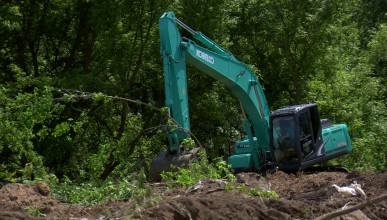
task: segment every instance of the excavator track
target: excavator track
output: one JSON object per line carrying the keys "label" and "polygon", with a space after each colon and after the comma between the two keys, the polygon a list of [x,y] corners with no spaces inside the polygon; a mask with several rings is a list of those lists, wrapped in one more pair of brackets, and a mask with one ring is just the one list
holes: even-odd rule
{"label": "excavator track", "polygon": [[328,172],[336,172],[349,173],[349,170],[346,168],[342,166],[313,166],[311,167],[306,168],[302,171],[305,173],[311,173]]}

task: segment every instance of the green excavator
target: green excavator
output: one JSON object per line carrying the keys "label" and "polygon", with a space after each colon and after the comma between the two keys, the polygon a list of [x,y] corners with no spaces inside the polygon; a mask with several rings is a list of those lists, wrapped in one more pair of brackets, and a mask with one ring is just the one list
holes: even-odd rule
{"label": "green excavator", "polygon": [[[233,54],[224,49],[200,32],[192,29],[175,17],[174,12],[166,12],[159,18],[160,46],[160,51],[163,61],[165,92],[165,103],[169,117],[175,121],[175,126],[166,126],[168,141],[168,148],[152,160],[150,175],[155,180],[160,180],[160,172],[170,170],[171,165],[177,167],[188,163],[191,159],[195,158],[198,148],[191,150],[185,148],[182,142],[191,138],[186,67],[187,62],[214,79],[220,82],[232,92],[240,102],[244,128],[247,135],[245,139],[236,142],[235,155],[228,157],[228,162],[234,171],[251,171],[262,172],[274,169],[289,172],[296,172],[312,166],[352,152],[352,148],[347,126],[343,124],[333,124],[327,119],[320,119],[318,108],[316,104],[305,104],[286,107],[270,112],[264,93],[257,77],[247,65],[235,58]],[[178,29],[178,25],[191,34],[194,40],[182,37]],[[200,46],[195,42],[199,42],[205,46]]]}

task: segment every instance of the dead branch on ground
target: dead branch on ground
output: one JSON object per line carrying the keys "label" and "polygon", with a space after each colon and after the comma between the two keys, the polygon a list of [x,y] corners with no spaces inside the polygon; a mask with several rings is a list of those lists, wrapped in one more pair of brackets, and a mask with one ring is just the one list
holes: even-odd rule
{"label": "dead branch on ground", "polygon": [[367,199],[367,200],[352,207],[346,209],[340,210],[335,211],[330,213],[325,214],[316,218],[315,220],[328,220],[341,216],[366,207],[376,203],[382,202],[382,201],[387,199],[387,194],[385,194],[371,199]]}

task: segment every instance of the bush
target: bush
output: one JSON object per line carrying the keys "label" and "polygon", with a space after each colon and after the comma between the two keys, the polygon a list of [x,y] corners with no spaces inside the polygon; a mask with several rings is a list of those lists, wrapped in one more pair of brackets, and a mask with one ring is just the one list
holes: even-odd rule
{"label": "bush", "polygon": [[187,168],[179,168],[175,171],[171,171],[163,172],[161,174],[162,179],[167,182],[169,187],[180,186],[188,187],[192,185],[200,180],[208,178],[213,179],[222,179],[224,178],[231,182],[235,182],[236,180],[235,176],[230,172],[230,166],[221,158],[215,159],[215,164],[210,164],[207,157],[205,150],[203,150],[198,153],[198,159],[191,161]]}
{"label": "bush", "polygon": [[71,204],[92,205],[97,205],[105,202],[110,199],[115,200],[132,200],[134,205],[146,206],[156,201],[158,197],[153,195],[150,187],[144,185],[145,179],[144,171],[143,170],[129,178],[122,178],[118,180],[109,179],[105,181],[96,180],[83,183],[77,183],[72,181],[66,176],[60,181],[52,174],[47,180],[52,190],[52,196]]}

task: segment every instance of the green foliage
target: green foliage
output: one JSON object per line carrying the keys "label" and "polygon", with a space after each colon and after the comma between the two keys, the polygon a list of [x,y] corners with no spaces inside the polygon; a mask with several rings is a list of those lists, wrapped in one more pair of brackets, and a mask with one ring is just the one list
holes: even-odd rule
{"label": "green foliage", "polygon": [[[372,75],[374,80],[379,80],[381,86],[387,84],[387,22],[380,25],[378,30],[373,36],[368,45],[368,49],[366,54],[368,58],[368,62],[371,66],[372,70]],[[380,93],[378,94],[379,98],[383,101],[385,106],[387,105],[387,86],[382,87]],[[386,117],[386,114],[383,115]]]}
{"label": "green foliage", "polygon": [[41,212],[38,208],[34,207],[31,207],[29,206],[23,209],[24,212],[33,216],[40,217],[45,217],[45,214],[41,213]]}
{"label": "green foliage", "polygon": [[[315,74],[315,66],[320,57],[325,55],[327,45],[331,44],[330,39],[329,27],[342,18],[345,14],[345,10],[351,7],[347,1],[320,1],[316,0],[300,1],[248,1],[241,1],[238,8],[239,12],[238,23],[233,28],[232,37],[236,39],[233,48],[240,53],[245,62],[255,65],[261,72],[257,73],[261,76],[261,82],[266,90],[266,95],[273,110],[281,107],[305,102],[307,81]],[[242,47],[244,50],[237,49]]]}
{"label": "green foliage", "polygon": [[254,196],[256,196],[264,198],[279,198],[279,197],[275,191],[271,190],[261,190],[257,188],[252,188],[251,190],[250,188],[249,195]]}
{"label": "green foliage", "polygon": [[193,139],[189,138],[185,139],[184,139],[181,144],[188,149],[191,150],[195,147],[195,143]]}
{"label": "green foliage", "polygon": [[138,173],[136,173],[129,177],[118,179],[109,179],[105,181],[100,181],[96,180],[85,183],[78,183],[71,181],[68,177],[64,177],[60,182],[55,176],[51,176],[49,184],[52,189],[52,195],[68,203],[74,204],[91,205],[95,205],[103,203],[109,200],[120,200],[127,199],[132,201],[133,205],[137,205],[143,207],[151,204],[157,201],[158,197],[151,192],[151,188],[144,184],[145,180],[144,171],[142,170]]}
{"label": "green foliage", "polygon": [[252,196],[256,196],[264,198],[278,198],[278,196],[276,192],[271,190],[261,190],[257,188],[254,187],[249,189],[250,188],[247,188],[245,184],[241,184],[237,186],[236,189],[241,191],[246,194]]}
{"label": "green foliage", "polygon": [[176,171],[163,171],[161,174],[162,179],[168,183],[170,187],[181,186],[188,187],[201,180],[210,178],[211,179],[220,179],[225,178],[231,182],[235,182],[236,180],[235,176],[230,172],[229,167],[226,162],[219,158],[212,164],[209,163],[207,156],[203,149],[199,154],[198,160],[194,160],[189,163],[187,168],[182,167],[178,167]]}
{"label": "green foliage", "polygon": [[[35,88],[31,93],[20,93],[15,96],[9,95],[8,90],[4,88],[0,92],[0,98],[3,102],[0,114],[0,131],[0,159],[3,169],[0,175],[0,179],[7,179],[17,177],[23,177],[22,175],[17,175],[18,170],[25,170],[29,166],[33,166],[33,170],[29,173],[29,179],[33,175],[37,178],[45,173],[43,166],[43,158],[34,149],[34,142],[37,138],[36,131],[39,131],[42,125],[51,121],[55,114],[60,113],[64,107],[53,102],[52,92],[50,88],[39,89]],[[24,175],[25,179],[28,176]],[[20,174],[24,173],[21,171]]]}
{"label": "green foliage", "polygon": [[[383,77],[375,76],[372,72],[373,66],[368,63],[366,51],[361,51],[357,45],[359,42],[355,27],[351,26],[346,28],[352,34],[344,35],[340,35],[337,40],[341,42],[343,41],[351,43],[331,46],[323,62],[328,65],[320,67],[316,70],[318,74],[309,83],[309,98],[318,104],[322,116],[329,118],[336,123],[345,123],[348,125],[354,150],[353,154],[347,157],[332,161],[334,163],[340,163],[351,169],[355,168],[360,170],[369,171],[373,171],[385,169],[386,165],[386,160],[385,156],[387,152],[383,147],[387,133],[384,124],[386,123],[385,104],[379,97],[385,89],[380,83]],[[336,31],[341,28],[336,27]],[[339,52],[344,49],[345,52]]]}
{"label": "green foliage", "polygon": [[[220,156],[224,156],[226,157],[233,154],[233,148],[235,144],[235,141],[239,139],[243,133],[242,118],[240,111],[240,105],[235,97],[219,82],[215,82],[211,84],[207,86],[214,89],[208,91],[204,91],[203,94],[190,97],[190,102],[196,104],[189,107],[192,109],[191,121],[194,134],[201,142],[203,146],[208,146],[207,153],[210,158],[216,158]],[[195,91],[205,90],[203,85],[195,81],[190,84],[194,87],[198,87]],[[206,112],[206,114],[196,114],[201,112]],[[201,78],[203,74],[196,76]],[[207,78],[206,82],[210,80]]]}
{"label": "green foliage", "polygon": [[235,186],[234,187],[233,183],[227,183],[225,187],[226,192],[227,191],[234,190],[238,190],[250,196],[257,196],[263,198],[279,198],[278,194],[275,191],[271,190],[262,190],[255,187],[251,187],[249,188],[244,184],[238,184]]}

